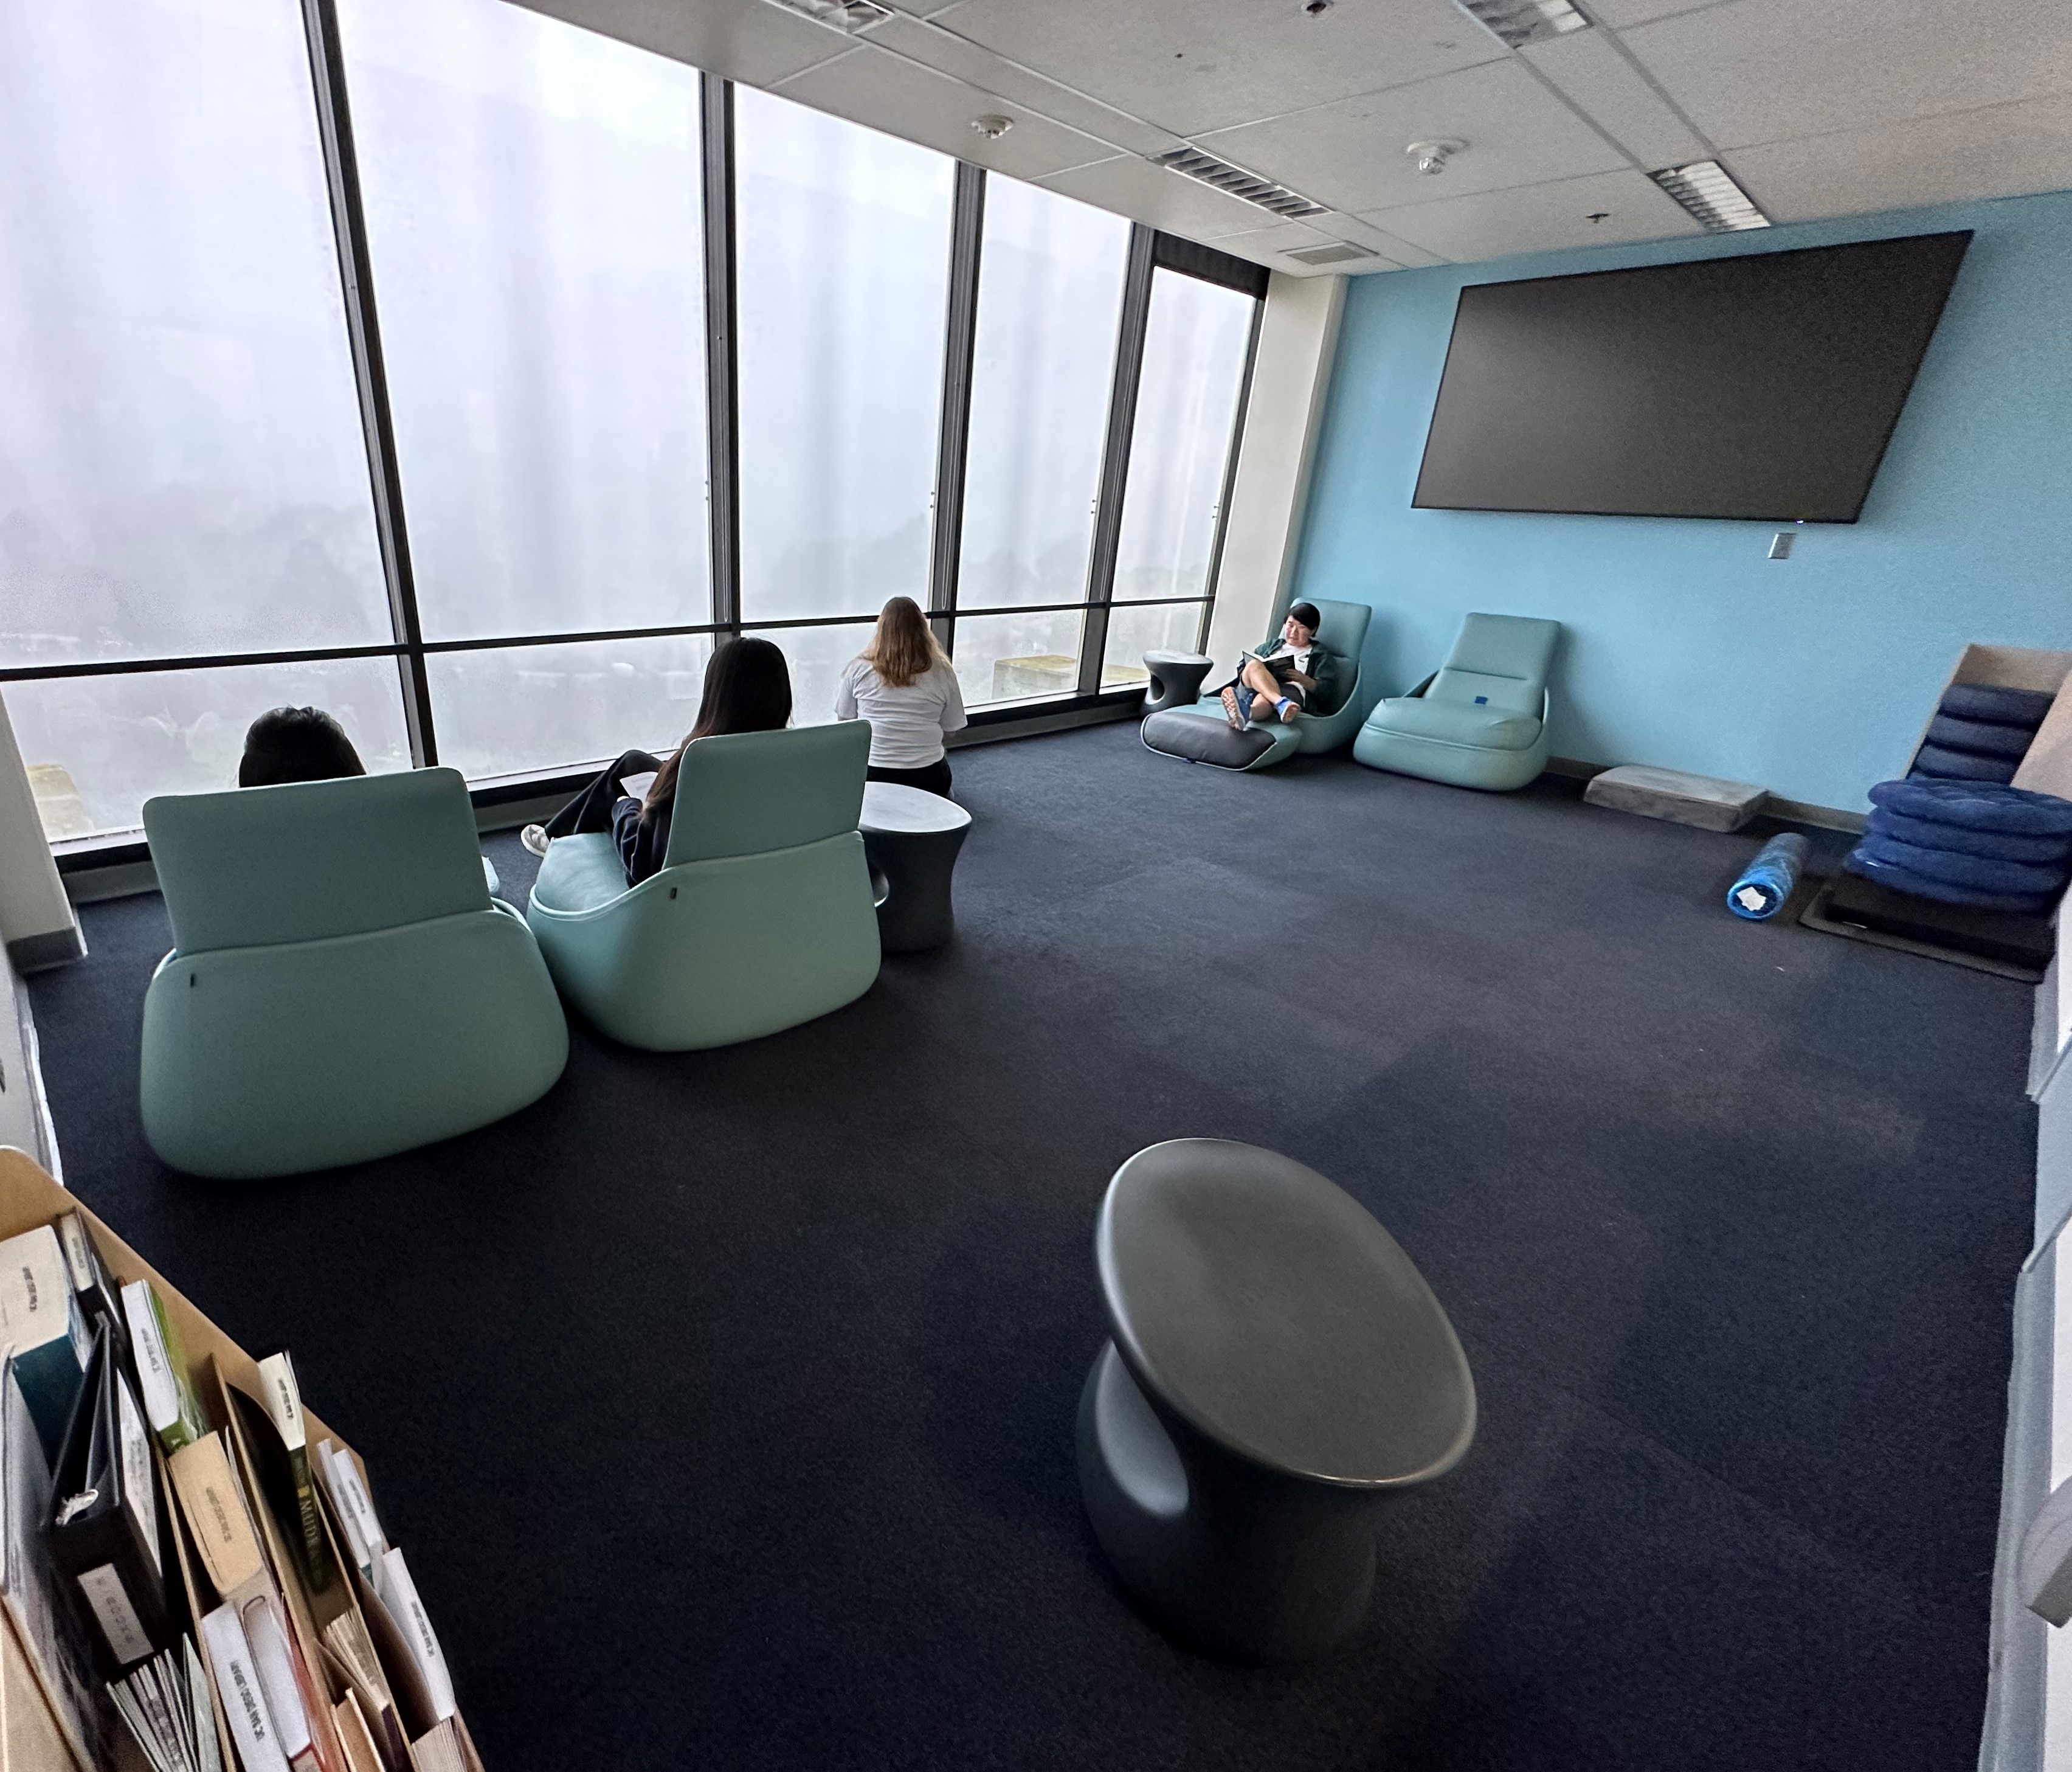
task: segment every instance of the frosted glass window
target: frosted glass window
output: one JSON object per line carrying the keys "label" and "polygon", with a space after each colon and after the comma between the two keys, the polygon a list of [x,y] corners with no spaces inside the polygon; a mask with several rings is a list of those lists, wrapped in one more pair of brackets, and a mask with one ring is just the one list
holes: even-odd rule
{"label": "frosted glass window", "polygon": [[840,672],[870,643],[874,630],[874,623],[773,630],[758,635],[775,643],[785,654],[793,692],[793,725],[804,726],[832,722],[836,718],[834,702]]}
{"label": "frosted glass window", "polygon": [[[294,0],[92,0],[92,3],[0,6],[0,664],[23,664],[387,643],[392,638],[299,9]],[[94,693],[113,718],[146,717],[158,690],[104,685]]]}
{"label": "frosted glass window", "polygon": [[392,658],[378,657],[14,682],[5,686],[5,700],[45,830],[51,841],[140,829],[143,802],[152,796],[234,788],[246,729],[261,713],[280,705],[319,705],[339,720],[370,773],[405,768],[409,762],[397,664]]}
{"label": "frosted glass window", "polygon": [[927,602],[932,506],[945,332],[953,162],[947,157],[746,88],[735,88],[742,611],[751,621],[876,611],[894,594]]}
{"label": "frosted glass window", "polygon": [[434,639],[709,622],[698,77],[696,69],[497,0],[340,0],[339,9],[416,585],[426,635]]}
{"label": "frosted glass window", "polygon": [[1038,613],[959,616],[956,625],[954,665],[968,708],[1076,692],[1081,639],[1085,617],[1080,611]]}
{"label": "frosted glass window", "polygon": [[1035,187],[989,176],[985,195],[958,601],[960,609],[1075,601],[1085,594],[1128,253],[1128,222]]}
{"label": "frosted glass window", "polygon": [[1100,683],[1104,690],[1148,684],[1149,672],[1142,661],[1145,652],[1153,650],[1194,652],[1198,648],[1203,603],[1186,603],[1111,609]]}
{"label": "frosted glass window", "polygon": [[1206,590],[1226,470],[1232,442],[1256,301],[1239,292],[1161,269],[1153,275],[1112,595],[1118,599],[1198,595]]}
{"label": "frosted glass window", "polygon": [[474,779],[599,763],[633,748],[664,754],[684,738],[697,718],[713,636],[701,635],[633,640],[542,645],[430,654],[426,661],[442,760]]}

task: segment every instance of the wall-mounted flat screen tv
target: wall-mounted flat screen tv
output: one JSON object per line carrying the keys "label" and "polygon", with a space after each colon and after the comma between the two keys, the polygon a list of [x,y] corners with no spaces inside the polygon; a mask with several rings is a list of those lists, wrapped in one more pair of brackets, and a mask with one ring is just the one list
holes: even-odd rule
{"label": "wall-mounted flat screen tv", "polygon": [[1412,504],[1449,509],[1836,522],[1856,521],[1971,236],[1965,231],[1463,288]]}

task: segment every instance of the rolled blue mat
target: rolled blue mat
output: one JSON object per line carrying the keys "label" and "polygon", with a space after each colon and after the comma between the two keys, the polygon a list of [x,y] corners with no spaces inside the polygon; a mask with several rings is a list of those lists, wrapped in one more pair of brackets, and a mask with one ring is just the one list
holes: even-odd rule
{"label": "rolled blue mat", "polygon": [[1762,847],[1729,890],[1726,903],[1735,915],[1749,920],[1765,920],[1776,915],[1789,898],[1809,850],[1808,840],[1802,834],[1786,833],[1772,838]]}

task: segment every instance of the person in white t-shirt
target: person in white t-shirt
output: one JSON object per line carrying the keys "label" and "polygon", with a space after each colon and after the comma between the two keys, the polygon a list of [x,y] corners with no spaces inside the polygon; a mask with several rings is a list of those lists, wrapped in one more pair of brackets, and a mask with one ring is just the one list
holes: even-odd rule
{"label": "person in white t-shirt", "polygon": [[884,605],[870,646],[845,667],[838,682],[834,709],[838,719],[865,718],[872,731],[867,779],[911,786],[948,798],[952,781],[944,737],[968,724],[956,673],[914,599],[898,595]]}

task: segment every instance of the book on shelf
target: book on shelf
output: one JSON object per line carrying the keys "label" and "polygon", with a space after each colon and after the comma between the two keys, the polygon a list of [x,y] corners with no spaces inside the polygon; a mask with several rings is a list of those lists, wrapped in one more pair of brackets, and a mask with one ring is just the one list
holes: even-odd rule
{"label": "book on shelf", "polygon": [[112,1672],[171,1646],[178,1633],[168,1595],[152,1445],[107,1322],[97,1318],[91,1359],[52,1479],[51,1510],[44,1527],[53,1561],[70,1577],[95,1626]]}
{"label": "book on shelf", "polygon": [[65,1257],[55,1227],[47,1223],[0,1242],[0,1339],[11,1345],[19,1383],[43,1445],[46,1461],[55,1464],[84,1375],[89,1349],[85,1322],[75,1299]]}
{"label": "book on shelf", "polygon": [[[451,1675],[407,1564],[383,1531],[358,1455],[306,1408],[294,1365],[284,1354],[255,1363],[102,1223],[18,1153],[0,1149],[0,1740],[41,1744],[26,1764],[57,1772],[483,1772],[453,1694]],[[52,1398],[67,1400],[55,1437],[49,1428]]]}

